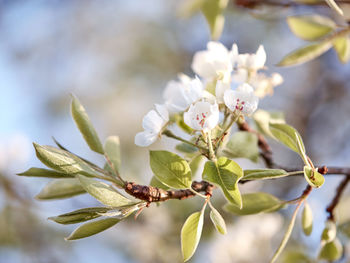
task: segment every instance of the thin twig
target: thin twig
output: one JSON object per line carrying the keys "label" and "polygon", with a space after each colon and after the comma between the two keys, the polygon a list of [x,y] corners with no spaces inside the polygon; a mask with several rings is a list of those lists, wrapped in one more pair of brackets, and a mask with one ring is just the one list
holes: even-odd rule
{"label": "thin twig", "polygon": [[166,190],[151,186],[141,185],[131,182],[127,182],[125,187],[125,191],[129,194],[133,196],[138,199],[146,201],[149,203],[156,202],[161,202],[166,201],[172,199],[176,199],[181,200],[196,196],[200,192],[204,192],[206,196],[212,196],[212,193],[214,186],[209,183],[205,181],[198,182],[194,181],[192,184],[192,189],[174,190],[170,190],[166,191]]}
{"label": "thin twig", "polygon": [[340,183],[337,188],[336,191],[336,193],[332,201],[328,206],[326,209],[326,210],[328,213],[328,219],[334,221],[335,221],[334,215],[334,211],[339,202],[342,195],[347,185],[350,181],[350,176],[346,176]]}

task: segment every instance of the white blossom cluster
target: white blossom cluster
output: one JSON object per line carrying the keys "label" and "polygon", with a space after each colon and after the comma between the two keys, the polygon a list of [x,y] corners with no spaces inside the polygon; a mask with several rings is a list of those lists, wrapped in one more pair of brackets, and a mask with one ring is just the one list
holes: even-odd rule
{"label": "white blossom cluster", "polygon": [[[207,45],[207,50],[197,52],[194,56],[192,64],[192,69],[196,75],[195,79],[182,74],[179,75],[178,80],[172,80],[167,84],[163,94],[164,102],[162,105],[156,104],[155,109],[147,113],[143,120],[143,124],[144,131],[139,133],[135,136],[135,144],[144,147],[148,146],[155,142],[166,128],[169,123],[169,115],[176,114],[183,114],[183,118],[186,125],[197,131],[201,131],[207,133],[218,125],[219,119],[220,109],[228,109],[233,114],[237,116],[242,114],[248,116],[252,114],[257,108],[259,99],[268,94],[272,94],[273,88],[283,82],[283,78],[277,72],[269,76],[260,72],[264,67],[266,60],[266,55],[263,45],[259,47],[256,53],[252,54],[239,54],[237,45],[233,44],[232,49],[228,50],[222,43],[210,41]],[[214,84],[215,92],[211,93],[206,89]],[[219,105],[224,105],[227,107],[219,107]]]}

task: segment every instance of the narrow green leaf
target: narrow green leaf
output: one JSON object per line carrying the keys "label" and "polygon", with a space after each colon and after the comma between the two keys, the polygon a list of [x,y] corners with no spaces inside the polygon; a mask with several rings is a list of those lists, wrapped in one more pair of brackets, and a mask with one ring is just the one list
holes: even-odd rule
{"label": "narrow green leaf", "polygon": [[70,236],[66,238],[67,241],[75,240],[88,237],[99,233],[113,226],[122,220],[114,218],[107,218],[105,219],[99,220],[86,223],[80,226],[72,232]]}
{"label": "narrow green leaf", "polygon": [[285,247],[291,235],[292,231],[294,227],[297,214],[300,207],[300,203],[296,208],[292,216],[291,220],[289,224],[286,232],[279,246],[270,262],[270,263],[274,263],[277,259]]}
{"label": "narrow green leaf", "polygon": [[228,201],[236,205],[240,208],[242,208],[242,201],[240,192],[238,186],[238,182],[243,176],[243,171],[241,167],[235,162],[224,157],[220,157],[217,162],[209,161],[206,162],[202,175],[203,179],[220,187]]}
{"label": "narrow green leaf", "polygon": [[288,176],[288,173],[285,171],[281,169],[255,169],[253,170],[244,170],[244,177],[241,179],[248,180],[257,180],[274,179]]}
{"label": "narrow green leaf", "polygon": [[292,66],[305,63],[321,55],[330,49],[332,45],[332,41],[323,41],[325,42],[316,43],[305,46],[296,50],[292,52],[286,56],[279,62],[277,66]]}
{"label": "narrow green leaf", "polygon": [[283,202],[283,201],[272,195],[267,193],[261,192],[252,193],[244,194],[242,196],[243,207],[240,209],[233,205],[228,202],[223,208],[228,212],[238,215],[250,215],[265,212],[272,212],[280,209],[286,205]]}
{"label": "narrow green leaf", "polygon": [[241,131],[234,133],[234,134],[230,139],[224,151],[225,154],[230,158],[245,158],[249,159],[253,162],[258,162],[259,158],[258,138],[255,134],[248,132],[242,131]]}
{"label": "narrow green leaf", "polygon": [[197,148],[193,146],[186,143],[181,143],[175,146],[176,150],[177,150],[184,153],[189,153],[189,154],[197,152],[198,150]]}
{"label": "narrow green leaf", "polygon": [[168,186],[176,189],[191,188],[191,170],[189,165],[186,160],[175,154],[167,151],[150,151],[150,165],[153,172],[159,181]]}
{"label": "narrow green leaf", "polygon": [[311,41],[316,40],[324,36],[333,31],[336,27],[336,23],[328,17],[317,15],[299,15],[297,16],[291,16],[287,18],[287,22],[293,33],[297,36],[303,39]]}
{"label": "narrow green leaf", "polygon": [[63,173],[75,175],[75,174],[80,173],[89,176],[94,176],[95,172],[88,164],[76,156],[64,150],[60,149],[50,146],[42,146],[33,142],[34,148],[35,146],[36,155],[40,161],[48,167]]}
{"label": "narrow green leaf", "polygon": [[340,61],[345,64],[346,63],[350,60],[350,40],[349,36],[341,36],[343,37],[338,37],[333,40],[333,46],[337,54]]}
{"label": "narrow green leaf", "polygon": [[334,262],[341,258],[341,257],[343,254],[343,247],[341,243],[338,238],[336,238],[331,242],[323,244],[319,256],[320,259],[326,260],[330,262]]}
{"label": "narrow green leaf", "polygon": [[134,202],[128,199],[122,195],[116,190],[114,188],[107,184],[87,177],[80,175],[77,176],[83,188],[91,195],[103,204],[107,206],[114,207],[118,207],[133,204]]}
{"label": "narrow green leaf", "polygon": [[56,178],[74,178],[74,175],[63,173],[55,171],[42,168],[37,168],[33,167],[22,173],[16,174],[20,176],[37,177]]}
{"label": "narrow green leaf", "polygon": [[309,205],[305,202],[303,211],[302,212],[302,226],[304,234],[308,236],[312,233],[313,225],[313,216],[312,211]]}
{"label": "narrow green leaf", "polygon": [[181,244],[183,257],[185,262],[189,260],[193,255],[194,254],[199,242],[201,236],[203,225],[203,220],[204,220],[202,212],[195,212],[188,217],[183,226],[181,232]]}
{"label": "narrow green leaf", "polygon": [[227,233],[225,221],[224,220],[220,213],[212,206],[209,207],[211,207],[210,218],[214,225],[216,229],[219,233],[223,234],[223,235]]}
{"label": "narrow green leaf", "polygon": [[171,188],[165,185],[161,182],[158,180],[156,176],[153,176],[150,183],[151,186],[159,188],[164,190],[168,190]]}
{"label": "narrow green leaf", "polygon": [[286,124],[274,123],[270,123],[269,127],[271,132],[276,140],[277,140],[283,144],[287,147],[299,154],[306,164],[308,164],[306,155],[305,154],[305,147],[301,137],[297,130],[290,126]]}
{"label": "narrow green leaf", "polygon": [[112,209],[104,213],[99,213],[101,216],[118,218],[119,219],[123,219],[127,217],[133,213],[133,212],[137,211],[146,206],[146,203],[144,202],[137,202],[139,203],[135,203],[128,205],[115,208]]}
{"label": "narrow green leaf", "polygon": [[93,207],[89,208],[85,208],[81,209],[71,212],[52,217],[49,217],[48,219],[60,224],[74,224],[94,219],[101,216],[99,213],[105,213],[110,210],[110,208],[104,207]]}
{"label": "narrow green leaf", "polygon": [[55,179],[48,183],[40,192],[35,198],[40,200],[61,199],[67,198],[81,194],[85,193],[85,191],[78,180],[74,178],[70,178],[72,179]]}
{"label": "narrow green leaf", "polygon": [[339,14],[341,15],[345,15],[344,14],[342,10],[337,4],[334,0],[325,0],[328,5]]}
{"label": "narrow green leaf", "polygon": [[121,165],[121,161],[120,144],[119,137],[117,136],[111,136],[106,139],[104,150],[105,149],[106,154],[109,158],[112,164],[113,164],[112,170],[113,171],[114,169],[119,172]]}
{"label": "narrow green leaf", "polygon": [[215,40],[219,39],[220,36],[222,32],[224,25],[224,17],[222,14],[223,11],[226,7],[228,3],[228,0],[204,0],[201,9],[206,19],[210,29],[212,39]]}
{"label": "narrow green leaf", "polygon": [[104,153],[103,147],[93,126],[84,108],[77,98],[73,96],[72,97],[71,112],[74,120],[77,126],[91,150],[101,154],[105,154]]}
{"label": "narrow green leaf", "polygon": [[308,166],[304,166],[304,176],[306,180],[309,184],[311,186],[315,188],[317,188],[321,187],[324,183],[325,180],[323,175],[318,172],[317,171],[312,169],[312,168]]}

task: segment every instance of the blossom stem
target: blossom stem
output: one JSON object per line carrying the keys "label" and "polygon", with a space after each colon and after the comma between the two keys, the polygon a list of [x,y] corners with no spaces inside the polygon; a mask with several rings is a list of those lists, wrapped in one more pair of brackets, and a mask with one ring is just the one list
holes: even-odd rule
{"label": "blossom stem", "polygon": [[220,147],[221,141],[222,143],[223,138],[226,134],[228,130],[232,127],[233,123],[235,123],[239,118],[240,114],[239,114],[235,116],[231,115],[231,119],[229,123],[224,129],[218,137],[218,139],[215,147],[215,151],[217,154],[217,152]]}
{"label": "blossom stem", "polygon": [[211,132],[210,130],[207,134],[207,141],[209,149],[209,159],[213,161],[216,159],[215,153],[213,149],[212,141],[211,136]]}
{"label": "blossom stem", "polygon": [[180,137],[175,135],[170,131],[168,130],[166,130],[162,133],[165,135],[170,138],[172,138],[180,141],[185,143],[202,150],[206,152],[207,152],[207,149],[204,147],[198,145],[194,143]]}

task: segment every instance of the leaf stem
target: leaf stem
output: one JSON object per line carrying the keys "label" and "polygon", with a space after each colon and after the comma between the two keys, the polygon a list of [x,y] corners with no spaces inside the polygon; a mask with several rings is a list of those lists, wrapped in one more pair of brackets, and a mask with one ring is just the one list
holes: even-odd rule
{"label": "leaf stem", "polygon": [[189,188],[190,191],[194,193],[194,194],[199,196],[205,199],[207,199],[207,196],[206,196],[202,194],[197,192],[191,188]]}
{"label": "leaf stem", "polygon": [[293,213],[291,220],[289,224],[286,232],[279,246],[270,262],[270,263],[274,263],[277,259],[285,247],[289,239],[291,234],[294,227],[295,222],[297,214],[302,203],[303,202],[299,202],[296,208]]}
{"label": "leaf stem", "polygon": [[113,172],[116,176],[123,184],[122,186],[125,186],[126,182],[124,181],[120,175],[118,170],[117,170],[107,154],[105,152],[104,156],[108,164],[111,168]]}
{"label": "leaf stem", "polygon": [[302,203],[306,200],[308,196],[311,192],[312,191],[312,187],[309,185],[307,185],[307,186],[303,192],[300,197],[290,201],[285,202],[288,203],[290,203],[297,202],[297,206],[292,216],[291,220],[289,224],[286,232],[279,246],[270,262],[270,263],[274,263],[277,259],[285,247],[289,239],[293,229],[298,211]]}

